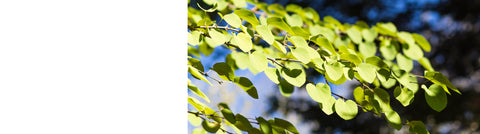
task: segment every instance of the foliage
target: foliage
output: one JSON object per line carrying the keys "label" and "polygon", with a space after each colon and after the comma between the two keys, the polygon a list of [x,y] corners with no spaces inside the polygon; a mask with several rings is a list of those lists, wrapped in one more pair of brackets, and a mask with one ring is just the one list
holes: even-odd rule
{"label": "foliage", "polygon": [[[328,15],[321,20],[317,12],[310,8],[303,8],[297,5],[290,4],[285,7],[278,4],[269,5],[249,0],[234,0],[230,1],[222,0],[204,0],[209,6],[198,5],[202,10],[188,7],[188,42],[189,46],[188,69],[189,74],[194,78],[202,80],[211,85],[204,67],[198,58],[199,52],[209,56],[215,47],[225,47],[233,51],[225,57],[225,62],[216,63],[211,69],[217,73],[224,81],[235,83],[254,99],[258,99],[257,89],[248,78],[235,75],[234,71],[238,69],[248,69],[254,74],[264,72],[271,81],[278,84],[281,93],[287,98],[293,91],[293,87],[305,87],[310,97],[319,104],[323,112],[330,114],[335,113],[345,120],[350,120],[356,117],[359,111],[370,112],[386,120],[393,128],[400,129],[405,125],[410,127],[410,131],[416,133],[428,133],[422,121],[409,121],[401,118],[397,112],[390,106],[391,101],[399,101],[405,107],[411,103],[419,89],[425,90],[426,103],[434,110],[441,111],[447,106],[447,94],[451,94],[449,90],[460,93],[443,74],[434,70],[428,59],[424,57],[424,52],[429,52],[431,48],[427,40],[420,34],[398,31],[393,23],[378,23],[370,28],[366,23],[343,24]],[[192,97],[188,97],[188,102],[198,111],[189,111],[189,121],[196,126],[201,124],[203,129],[195,129],[194,133],[210,132],[215,133],[230,133],[224,128],[229,127],[239,133],[243,131],[250,133],[298,133],[297,129],[288,121],[277,118],[267,120],[259,116],[255,119],[247,118],[240,114],[234,114],[225,103],[218,104],[219,113]],[[350,100],[331,92],[329,83],[342,84],[348,80],[358,81],[362,85],[354,89],[353,95],[356,100]],[[325,83],[314,83],[306,80],[307,76],[306,69],[313,69],[326,77]],[[414,61],[418,62],[426,69],[425,76],[411,73]],[[189,81],[188,88],[209,103],[210,99]],[[208,16],[212,13],[218,14],[228,25],[220,26]],[[431,81],[432,85],[421,84],[417,83],[417,78],[422,78]],[[247,2],[256,6],[251,9],[246,9]],[[394,90],[394,96],[390,96],[387,90]],[[260,45],[262,41],[269,45],[265,46]]]}

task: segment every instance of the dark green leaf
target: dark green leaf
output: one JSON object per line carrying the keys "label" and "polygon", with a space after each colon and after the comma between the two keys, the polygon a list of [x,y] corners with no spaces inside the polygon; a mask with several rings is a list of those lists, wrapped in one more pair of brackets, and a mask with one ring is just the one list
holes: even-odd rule
{"label": "dark green leaf", "polygon": [[237,114],[236,113],[235,119],[236,117],[236,121],[234,125],[239,129],[243,131],[248,131],[253,128],[251,124],[250,123],[247,118],[246,119],[243,115]]}
{"label": "dark green leaf", "polygon": [[255,87],[249,79],[245,77],[235,77],[234,82],[235,83],[243,89],[253,98],[258,99],[258,96],[257,91]]}
{"label": "dark green leaf", "polygon": [[256,119],[259,124],[261,131],[265,134],[271,134],[272,132],[272,127],[268,121],[261,117],[257,117]]}
{"label": "dark green leaf", "polygon": [[416,134],[429,134],[429,133],[425,126],[423,122],[419,121],[410,121],[409,123],[408,121],[409,128],[410,126],[409,131]]}
{"label": "dark green leaf", "polygon": [[299,133],[295,127],[294,125],[287,121],[279,118],[275,118],[275,125],[285,129],[293,133],[298,134],[299,134]]}
{"label": "dark green leaf", "polygon": [[294,90],[294,86],[286,81],[284,80],[280,80],[279,85],[279,89],[281,94],[286,97],[290,97]]}
{"label": "dark green leaf", "polygon": [[214,65],[212,69],[213,70],[218,74],[220,78],[225,79],[223,80],[233,81],[235,77],[234,71],[232,69],[228,64],[223,62],[221,62],[214,64]]}
{"label": "dark green leaf", "polygon": [[208,132],[213,133],[217,132],[220,127],[220,124],[216,122],[211,122],[204,120],[202,123],[202,127]]}
{"label": "dark green leaf", "polygon": [[428,105],[433,109],[438,112],[442,111],[447,105],[447,98],[446,94],[440,85],[436,84],[434,84],[429,87],[429,88],[425,90],[425,98],[427,102]]}

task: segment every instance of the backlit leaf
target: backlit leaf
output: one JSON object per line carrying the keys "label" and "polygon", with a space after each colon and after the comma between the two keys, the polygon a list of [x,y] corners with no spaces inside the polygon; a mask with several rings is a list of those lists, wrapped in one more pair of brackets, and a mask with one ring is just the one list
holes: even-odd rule
{"label": "backlit leaf", "polygon": [[366,42],[373,42],[377,36],[378,34],[376,30],[374,29],[363,29],[362,32],[363,38],[364,38]]}
{"label": "backlit leaf", "polygon": [[374,65],[364,63],[360,63],[358,66],[357,71],[361,78],[366,81],[366,82],[371,83],[375,80],[376,74],[375,66],[372,66]]}
{"label": "backlit leaf", "polygon": [[245,77],[235,77],[234,82],[235,83],[245,91],[246,91],[248,95],[249,95],[253,98],[258,99],[258,96],[257,91],[255,87],[249,79]]}
{"label": "backlit leaf", "polygon": [[245,52],[249,52],[253,47],[252,40],[251,42],[251,37],[248,35],[242,32],[243,33],[238,33],[234,38],[237,43],[238,47],[243,51]]}
{"label": "backlit leaf", "polygon": [[241,27],[239,26],[242,25],[242,21],[241,21],[240,17],[237,17],[239,16],[233,13],[231,13],[226,15],[225,14],[224,18],[227,23],[232,26],[237,28]]}
{"label": "backlit leaf", "polygon": [[326,102],[328,97],[331,96],[331,91],[329,86],[327,85],[329,84],[322,83],[318,83],[316,86],[310,83],[306,85],[306,88],[307,92],[312,99],[316,101],[321,103]]}
{"label": "backlit leaf", "polygon": [[326,72],[326,77],[328,77],[334,81],[340,80],[344,75],[343,68],[342,64],[341,64],[337,62],[335,62],[331,64],[325,62],[324,65]]}
{"label": "backlit leaf", "polygon": [[257,117],[256,119],[259,124],[261,131],[265,134],[271,134],[272,132],[272,127],[268,121],[267,121],[262,117]]}
{"label": "backlit leaf", "polygon": [[357,104],[351,100],[344,101],[341,99],[337,99],[334,106],[335,108],[335,110],[338,115],[345,120],[350,120],[354,118],[357,115],[358,111]]}
{"label": "backlit leaf", "polygon": [[196,94],[207,101],[209,104],[210,102],[210,101],[208,97],[200,90],[197,88],[199,87],[197,87],[191,83],[191,82],[188,78],[188,89],[189,89]]}
{"label": "backlit leaf", "polygon": [[207,80],[203,74],[199,72],[200,71],[192,66],[189,66],[188,68],[188,72],[195,78],[205,81],[207,83],[212,86],[212,84]]}
{"label": "backlit leaf", "polygon": [[440,73],[435,71],[426,71],[424,77],[436,84],[441,85],[445,92],[449,93],[447,87],[460,94],[461,94],[459,90],[449,81],[447,77]]}
{"label": "backlit leaf", "polygon": [[285,53],[283,54],[287,53],[287,51],[284,45],[277,41],[274,41],[273,46],[279,50],[283,53]]}
{"label": "backlit leaf", "polygon": [[425,126],[423,122],[419,121],[412,121],[408,122],[409,127],[409,131],[416,134],[429,134],[429,133]]}
{"label": "backlit leaf", "polygon": [[413,38],[410,33],[402,31],[403,32],[399,32],[398,34],[399,38],[403,40],[407,43],[411,45],[414,45],[415,44],[415,40]]}
{"label": "backlit leaf", "polygon": [[341,60],[342,59],[347,60],[355,64],[356,65],[360,64],[361,62],[362,64],[362,60],[356,55],[352,54],[344,54],[346,53],[340,55]]}
{"label": "backlit leaf", "polygon": [[447,98],[446,94],[440,85],[436,84],[432,84],[426,91],[425,89],[425,98],[427,102],[428,105],[433,109],[438,112],[442,111],[447,105]]}
{"label": "backlit leaf", "polygon": [[289,33],[293,33],[293,32],[289,25],[287,25],[285,21],[281,18],[277,17],[268,17],[267,20],[268,25],[272,25],[280,29],[288,32]]}
{"label": "backlit leaf", "polygon": [[202,122],[202,118],[195,116],[197,115],[191,114],[189,112],[188,116],[187,116],[190,123],[191,124],[194,126],[198,126],[201,125]]}
{"label": "backlit leaf", "polygon": [[265,71],[266,76],[273,82],[276,84],[279,84],[281,79],[280,73],[279,72],[277,68],[266,67],[268,68]]}
{"label": "backlit leaf", "polygon": [[241,69],[245,69],[251,64],[250,62],[249,55],[245,54],[246,53],[236,52],[232,52],[231,55],[232,53],[232,58],[236,59],[235,60],[236,65]]}
{"label": "backlit leaf", "polygon": [[413,68],[413,62],[410,58],[406,57],[401,54],[397,54],[396,59],[397,59],[397,63],[400,69],[402,69],[406,71],[406,72],[410,72]]}
{"label": "backlit leaf", "polygon": [[402,123],[400,117],[397,112],[393,111],[394,110],[390,110],[386,112],[385,113],[386,118],[388,122],[388,123],[396,129],[399,130],[402,128]]}
{"label": "backlit leaf", "polygon": [[324,49],[328,51],[331,55],[335,55],[337,54],[334,47],[333,46],[326,38],[322,37],[319,37],[315,40],[314,41],[315,43]]}
{"label": "backlit leaf", "polygon": [[394,95],[397,100],[405,107],[406,107],[412,103],[413,101],[414,95],[413,91],[411,91],[407,88],[401,88],[398,86],[397,86],[394,91]]}
{"label": "backlit leaf", "polygon": [[365,57],[368,57],[375,56],[376,51],[377,49],[374,43],[372,42],[364,42],[366,43],[360,42],[359,45],[359,50],[361,54]]}
{"label": "backlit leaf", "polygon": [[236,6],[238,8],[242,8],[247,6],[246,1],[244,0],[232,0],[235,7]]}
{"label": "backlit leaf", "polygon": [[421,48],[426,51],[429,52],[431,51],[431,46],[429,42],[421,35],[416,33],[413,33],[412,36]]}
{"label": "backlit leaf", "polygon": [[362,42],[362,37],[360,31],[359,31],[354,27],[352,27],[346,31],[348,36],[351,38],[354,43],[359,44]]}
{"label": "backlit leaf", "polygon": [[309,50],[308,52],[307,48],[302,47],[298,47],[292,50],[293,57],[294,56],[303,63],[306,64],[307,64],[311,61],[311,57],[309,55]]}
{"label": "backlit leaf", "polygon": [[388,65],[379,57],[375,56],[371,56],[371,57],[366,58],[366,63],[376,66],[376,67],[381,68],[388,69]]}
{"label": "backlit leaf", "polygon": [[383,57],[388,60],[392,60],[395,59],[396,56],[398,52],[398,50],[395,46],[395,45],[390,43],[390,40],[386,39],[387,40],[382,40],[380,47],[380,51]]}
{"label": "backlit leaf", "polygon": [[256,29],[258,33],[259,33],[263,40],[265,40],[268,44],[272,45],[273,44],[275,40],[274,41],[274,37],[272,33],[269,29],[267,25],[260,25],[256,26]]}
{"label": "backlit leaf", "polygon": [[188,43],[194,46],[198,45],[199,43],[200,45],[200,37],[201,33],[197,31],[193,31],[190,33],[188,33],[188,38],[187,36],[188,40]]}
{"label": "backlit leaf", "polygon": [[408,44],[407,46],[409,47],[403,47],[403,53],[410,58],[416,60],[418,60],[423,57],[423,52],[418,45],[414,44]]}
{"label": "backlit leaf", "polygon": [[297,87],[300,87],[305,83],[306,79],[306,75],[304,70],[303,67],[296,63],[290,62],[286,64],[287,68],[282,68],[280,72],[281,76],[289,83]]}
{"label": "backlit leaf", "polygon": [[285,129],[295,134],[299,134],[299,133],[293,124],[285,120],[279,118],[275,118],[274,123],[275,121],[275,125]]}
{"label": "backlit leaf", "polygon": [[259,25],[259,22],[257,18],[253,12],[247,9],[245,9],[241,8],[243,9],[238,9],[233,12],[238,15],[241,19],[243,19],[251,24],[255,27],[255,26]]}
{"label": "backlit leaf", "polygon": [[295,46],[295,47],[299,48],[297,47],[308,47],[308,45],[306,41],[306,40],[299,36],[290,36],[292,37],[288,38]]}
{"label": "backlit leaf", "polygon": [[434,70],[430,63],[429,59],[425,58],[427,57],[423,57],[418,60],[418,61],[423,67],[424,68],[429,71],[434,71]]}
{"label": "backlit leaf", "polygon": [[249,55],[250,65],[250,71],[254,74],[258,74],[256,73],[263,72],[268,66],[268,60],[265,54],[261,52],[257,51],[256,51]]}
{"label": "backlit leaf", "polygon": [[284,16],[286,13],[287,15],[287,13],[284,8],[285,7],[277,3],[273,3],[275,4],[272,4],[268,6],[268,10],[274,11],[276,13],[282,16]]}
{"label": "backlit leaf", "polygon": [[288,15],[284,16],[286,17],[286,22],[291,26],[303,26],[303,22],[301,16],[297,14],[294,14],[290,16]]}
{"label": "backlit leaf", "polygon": [[336,100],[333,96],[329,96],[321,103],[319,103],[320,107],[325,114],[330,115],[334,113],[335,109],[334,110],[334,105],[336,101]]}

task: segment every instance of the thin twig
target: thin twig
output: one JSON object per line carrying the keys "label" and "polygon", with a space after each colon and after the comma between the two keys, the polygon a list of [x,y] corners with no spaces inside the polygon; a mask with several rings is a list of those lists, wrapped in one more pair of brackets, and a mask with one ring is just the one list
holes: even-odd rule
{"label": "thin twig", "polygon": [[[245,32],[246,34],[246,31],[239,30],[234,28],[231,28],[227,26],[196,26],[198,27],[193,27],[196,28],[211,29],[222,29],[227,31],[229,30],[237,32]],[[256,37],[262,38],[261,37],[261,36],[257,34],[252,34]]]}
{"label": "thin twig", "polygon": [[267,59],[280,66],[283,68],[289,69],[287,68],[283,65],[282,64],[277,62],[274,58],[267,57]]}

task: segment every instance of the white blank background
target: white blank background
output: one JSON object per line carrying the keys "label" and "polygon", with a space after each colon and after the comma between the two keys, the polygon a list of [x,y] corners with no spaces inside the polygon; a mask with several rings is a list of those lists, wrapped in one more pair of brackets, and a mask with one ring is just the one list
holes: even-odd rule
{"label": "white blank background", "polygon": [[187,133],[186,109],[187,104],[186,79],[186,46],[187,4],[186,0],[180,1],[138,0],[88,0],[76,1],[54,0],[9,0],[0,2],[0,134],[19,134],[44,133],[48,134],[123,133],[141,134],[154,133]]}

